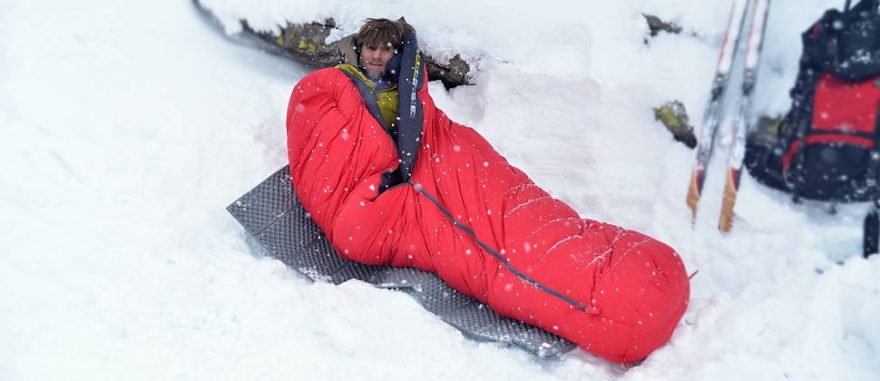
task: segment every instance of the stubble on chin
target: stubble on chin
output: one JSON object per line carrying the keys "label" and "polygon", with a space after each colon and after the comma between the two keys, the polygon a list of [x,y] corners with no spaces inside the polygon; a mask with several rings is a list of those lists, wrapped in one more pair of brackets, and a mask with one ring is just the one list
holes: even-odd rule
{"label": "stubble on chin", "polygon": [[365,74],[366,74],[367,78],[373,81],[377,81],[381,79],[382,79],[383,76],[382,73],[374,73],[368,70],[367,70]]}

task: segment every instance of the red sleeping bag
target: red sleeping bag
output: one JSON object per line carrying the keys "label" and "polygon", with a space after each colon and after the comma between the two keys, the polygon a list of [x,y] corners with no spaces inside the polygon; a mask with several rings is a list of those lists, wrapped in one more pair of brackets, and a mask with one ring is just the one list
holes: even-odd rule
{"label": "red sleeping bag", "polygon": [[[523,172],[512,166],[474,130],[451,121],[441,110],[437,109],[425,85],[417,92],[423,108],[423,133],[410,180],[378,194],[382,173],[398,167],[398,153],[394,141],[370,112],[356,86],[341,70],[330,68],[310,73],[295,86],[288,106],[287,124],[290,166],[293,184],[299,200],[339,253],[349,259],[366,264],[412,267],[435,273],[455,289],[487,304],[498,314],[535,325],[574,342],[587,351],[613,361],[626,363],[640,360],[668,341],[684,312],[689,298],[689,283],[683,263],[672,248],[645,235],[605,223],[580,218],[575,211],[534,184]],[[426,193],[449,212],[448,216]]]}

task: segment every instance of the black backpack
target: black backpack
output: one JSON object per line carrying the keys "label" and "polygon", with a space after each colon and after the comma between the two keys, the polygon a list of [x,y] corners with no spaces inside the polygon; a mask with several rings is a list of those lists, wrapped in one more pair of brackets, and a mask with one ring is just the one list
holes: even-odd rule
{"label": "black backpack", "polygon": [[880,0],[864,0],[847,11],[830,10],[802,35],[803,51],[796,84],[791,93],[793,102],[779,133],[779,148],[782,158],[782,173],[785,184],[795,197],[836,202],[853,202],[875,200],[880,196],[877,185],[880,137],[880,32],[880,14],[877,9]]}

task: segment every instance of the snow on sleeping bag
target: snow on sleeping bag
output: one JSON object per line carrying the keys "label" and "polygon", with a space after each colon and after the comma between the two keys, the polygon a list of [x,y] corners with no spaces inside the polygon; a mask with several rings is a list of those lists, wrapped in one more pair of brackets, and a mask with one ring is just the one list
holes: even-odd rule
{"label": "snow on sleeping bag", "polygon": [[300,201],[340,254],[359,263],[411,267],[433,272],[457,290],[489,305],[496,313],[537,326],[572,341],[584,349],[609,360],[626,363],[641,360],[669,340],[689,301],[689,283],[683,263],[672,248],[647,236],[609,224],[582,218],[571,208],[534,184],[523,172],[512,166],[473,129],[454,123],[436,107],[425,86],[424,67],[412,33],[407,34],[401,54],[399,82],[400,118],[394,138],[384,129],[373,96],[362,82],[335,68],[320,69],[306,76],[295,86],[289,104],[287,122],[290,167],[295,191]]}

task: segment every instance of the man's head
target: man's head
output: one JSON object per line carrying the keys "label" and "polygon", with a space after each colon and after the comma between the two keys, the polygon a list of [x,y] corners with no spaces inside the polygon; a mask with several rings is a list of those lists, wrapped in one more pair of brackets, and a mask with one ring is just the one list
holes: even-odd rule
{"label": "man's head", "polygon": [[379,19],[367,19],[365,24],[361,28],[356,38],[356,44],[359,54],[359,64],[366,72],[367,77],[374,80],[380,79],[384,74],[388,63],[401,46],[403,36],[408,26],[402,21],[395,22],[387,19]]}

